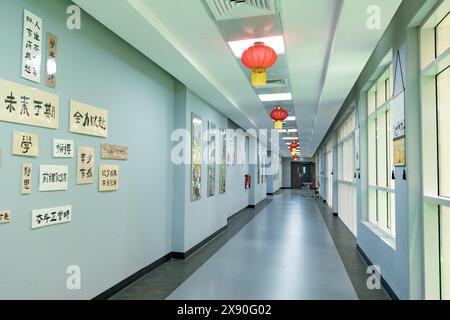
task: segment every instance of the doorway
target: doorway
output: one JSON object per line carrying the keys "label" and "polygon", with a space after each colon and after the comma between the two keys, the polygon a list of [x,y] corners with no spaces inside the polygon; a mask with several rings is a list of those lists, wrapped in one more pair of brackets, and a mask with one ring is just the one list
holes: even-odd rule
{"label": "doorway", "polygon": [[291,162],[291,187],[294,189],[300,189],[304,183],[314,185],[314,164],[309,162]]}

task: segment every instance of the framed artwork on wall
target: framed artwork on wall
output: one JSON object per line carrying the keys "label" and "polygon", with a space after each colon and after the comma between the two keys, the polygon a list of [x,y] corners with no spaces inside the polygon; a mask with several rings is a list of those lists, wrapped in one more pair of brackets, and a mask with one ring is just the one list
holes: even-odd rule
{"label": "framed artwork on wall", "polygon": [[191,123],[191,181],[191,201],[196,201],[201,199],[201,175],[202,153],[202,121],[201,117],[196,115],[192,112]]}
{"label": "framed artwork on wall", "polygon": [[212,123],[208,121],[208,184],[207,188],[208,192],[208,197],[215,195],[216,191],[216,163],[215,159],[216,151],[216,126]]}
{"label": "framed artwork on wall", "polygon": [[222,143],[220,162],[219,177],[219,193],[222,194],[226,192],[226,140],[226,132],[223,128],[221,131],[220,129],[220,136]]}

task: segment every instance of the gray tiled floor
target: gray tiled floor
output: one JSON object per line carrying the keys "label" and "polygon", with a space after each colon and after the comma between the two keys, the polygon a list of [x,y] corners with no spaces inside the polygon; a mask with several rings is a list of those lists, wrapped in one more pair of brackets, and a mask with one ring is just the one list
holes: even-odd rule
{"label": "gray tiled floor", "polygon": [[265,207],[261,212],[170,295],[167,299],[357,299],[356,293],[315,201],[309,198],[303,198],[294,191],[286,191],[275,197],[272,203]]}

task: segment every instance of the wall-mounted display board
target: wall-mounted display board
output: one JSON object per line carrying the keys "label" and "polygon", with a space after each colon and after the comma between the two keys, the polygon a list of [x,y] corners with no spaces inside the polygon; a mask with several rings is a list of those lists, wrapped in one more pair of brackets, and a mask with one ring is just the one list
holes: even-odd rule
{"label": "wall-mounted display board", "polygon": [[39,136],[35,134],[25,133],[26,132],[13,131],[12,152],[13,155],[33,157],[37,157],[39,154]]}
{"label": "wall-mounted display board", "polygon": [[401,59],[398,51],[396,61],[394,79],[394,95],[391,108],[393,109],[394,120],[393,121],[393,137],[394,159],[394,166],[406,166],[406,148],[405,143],[406,139],[405,122],[405,94],[404,83]]}
{"label": "wall-mounted display board", "polygon": [[81,147],[81,145],[78,149],[77,162],[77,184],[94,184],[94,176],[95,152],[94,148],[88,147]]}
{"label": "wall-mounted display board", "polygon": [[22,69],[21,76],[26,79],[39,83],[40,81],[41,62],[42,52],[42,34],[43,26],[42,19],[34,14],[26,10],[24,10],[22,51]]}
{"label": "wall-mounted display board", "polygon": [[70,101],[70,131],[76,133],[95,136],[104,137],[108,137],[108,112],[109,111],[92,106],[75,101]]}
{"label": "wall-mounted display board", "polygon": [[208,192],[208,196],[214,196],[216,192],[216,158],[215,160],[216,152],[216,127],[214,123],[208,122],[208,184],[207,188]]}
{"label": "wall-mounted display board", "polygon": [[47,66],[46,70],[47,70],[46,76],[47,80],[47,86],[53,88],[57,87],[56,86],[56,82],[57,64],[56,60],[57,56],[57,44],[58,40],[56,36],[51,33],[47,33]]}
{"label": "wall-mounted display board", "polygon": [[39,181],[39,191],[43,192],[44,191],[59,191],[68,189],[68,166],[43,165],[40,166]]}
{"label": "wall-mounted display board", "polygon": [[72,211],[72,206],[68,205],[68,206],[49,208],[44,209],[32,210],[32,229],[35,229],[58,224],[66,223],[71,221]]}
{"label": "wall-mounted display board", "polygon": [[55,139],[53,141],[53,157],[56,158],[73,158],[74,156],[74,140]]}
{"label": "wall-mounted display board", "polygon": [[220,135],[222,143],[221,154],[220,158],[219,175],[219,193],[222,194],[226,192],[226,155],[227,157],[226,148],[226,130],[222,129],[221,131],[220,129]]}
{"label": "wall-mounted display board", "polygon": [[31,193],[32,170],[32,164],[28,163],[24,163],[22,169],[22,186],[21,190],[22,195],[26,195]]}
{"label": "wall-mounted display board", "polygon": [[12,218],[12,214],[11,210],[0,210],[0,224],[6,224],[10,223]]}
{"label": "wall-mounted display board", "polygon": [[102,192],[117,191],[119,188],[119,167],[116,165],[100,165],[99,172],[99,191]]}
{"label": "wall-mounted display board", "polygon": [[101,158],[103,159],[118,160],[128,160],[128,147],[124,146],[115,145],[109,144],[101,144]]}
{"label": "wall-mounted display board", "polygon": [[202,155],[202,118],[192,113],[191,132],[191,190],[191,201],[196,201],[201,199],[201,177]]}
{"label": "wall-mounted display board", "polygon": [[0,79],[0,120],[3,121],[23,124],[54,129],[58,129],[59,125],[59,96],[52,94],[12,82]]}

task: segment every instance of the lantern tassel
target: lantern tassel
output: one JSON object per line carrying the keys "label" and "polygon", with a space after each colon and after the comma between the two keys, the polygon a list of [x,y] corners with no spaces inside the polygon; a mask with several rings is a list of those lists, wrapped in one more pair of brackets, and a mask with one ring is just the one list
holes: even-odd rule
{"label": "lantern tassel", "polygon": [[267,77],[266,70],[263,68],[254,68],[252,71],[252,84],[255,88],[256,87],[266,86],[267,81]]}
{"label": "lantern tassel", "polygon": [[283,125],[283,121],[275,121],[275,129],[282,129]]}

